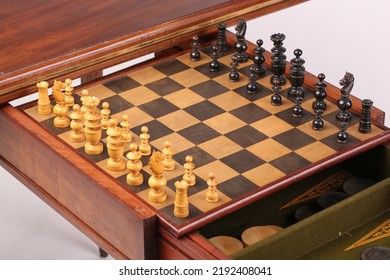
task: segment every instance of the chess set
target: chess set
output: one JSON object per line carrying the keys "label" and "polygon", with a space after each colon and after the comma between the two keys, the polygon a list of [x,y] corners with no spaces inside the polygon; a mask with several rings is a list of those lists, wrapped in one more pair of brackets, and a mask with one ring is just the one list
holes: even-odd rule
{"label": "chess set", "polygon": [[192,50],[179,53],[167,59],[160,59],[142,64],[122,75],[89,84],[78,89],[73,89],[71,80],[57,81],[52,86],[52,99],[48,95],[49,83],[42,81],[37,84],[39,95],[38,104],[23,107],[25,113],[54,135],[119,183],[124,189],[140,198],[157,211],[162,224],[177,236],[181,236],[209,223],[237,208],[259,199],[276,184],[283,188],[303,172],[331,165],[332,160],[361,146],[368,145],[376,138],[375,146],[388,141],[390,135],[387,128],[371,120],[372,101],[363,99],[361,114],[351,110],[352,102],[349,97],[354,81],[353,75],[347,72],[340,82],[339,98],[327,98],[327,85],[324,74],[319,74],[315,82],[307,81],[302,50],[294,50],[295,58],[287,62],[283,45],[284,35],[279,33],[271,36],[274,47],[269,54],[262,47],[262,40],[258,40],[255,45],[245,41],[246,22],[241,20],[236,25],[237,34],[226,33],[226,25],[218,25],[217,39],[210,45],[203,45],[195,35],[192,44]]}

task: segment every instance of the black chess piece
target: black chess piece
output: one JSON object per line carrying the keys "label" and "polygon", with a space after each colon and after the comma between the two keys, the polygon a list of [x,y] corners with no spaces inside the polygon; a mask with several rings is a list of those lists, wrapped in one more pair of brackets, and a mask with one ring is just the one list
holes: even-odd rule
{"label": "black chess piece", "polygon": [[292,111],[292,115],[299,118],[303,116],[303,109],[301,105],[303,98],[300,96],[296,96],[294,100],[295,100],[295,105],[293,107]]}
{"label": "black chess piece", "polygon": [[256,75],[261,76],[265,74],[265,70],[263,66],[264,61],[265,63],[265,58],[264,53],[265,49],[262,47],[263,43],[264,42],[260,39],[256,41],[257,46],[254,50],[253,63],[254,61],[254,70]]}
{"label": "black chess piece", "polygon": [[327,105],[325,101],[324,100],[326,99],[327,95],[327,93],[325,89],[327,86],[328,85],[324,82],[325,78],[325,74],[321,73],[317,76],[319,80],[316,84],[316,89],[314,93],[315,100],[312,105],[313,110],[315,111],[319,109],[323,110],[324,111],[327,109]]}
{"label": "black chess piece", "polygon": [[235,44],[235,49],[237,53],[236,53],[238,60],[239,63],[243,63],[247,62],[248,58],[248,56],[246,52],[248,48],[247,44],[245,40],[246,28],[247,28],[246,21],[242,19],[240,19],[235,27],[237,40]]}
{"label": "black chess piece", "polygon": [[344,121],[348,123],[349,123],[352,117],[352,115],[349,111],[349,110],[352,106],[352,102],[349,96],[354,84],[354,77],[352,73],[346,72],[343,78],[339,82],[342,87],[340,90],[341,94],[341,98],[337,100],[337,105],[339,109],[337,113],[336,114],[336,119],[340,122]]}
{"label": "black chess piece", "polygon": [[232,56],[231,70],[229,74],[229,81],[234,82],[235,82],[239,81],[240,77],[239,73],[237,68],[239,64],[237,60],[237,56],[235,55]]}
{"label": "black chess piece", "polygon": [[371,127],[371,108],[374,102],[368,99],[363,99],[361,103],[362,107],[362,111],[359,124],[359,129],[358,127],[359,132],[366,134],[371,132],[372,128]]}
{"label": "black chess piece", "polygon": [[217,46],[219,51],[221,52],[225,52],[228,48],[226,37],[226,31],[227,25],[224,23],[219,23],[217,26],[218,31],[217,32]]}
{"label": "black chess piece", "polygon": [[289,88],[287,93],[290,98],[294,98],[294,96],[298,96],[304,97],[304,91],[302,87],[302,86],[304,82],[305,71],[305,67],[303,66],[305,62],[306,61],[300,57],[303,53],[301,49],[295,49],[294,52],[295,58],[291,59],[290,76],[290,81],[291,87]]}
{"label": "black chess piece", "polygon": [[209,68],[211,72],[218,72],[220,69],[220,65],[218,59],[218,48],[217,46],[213,46],[212,49],[212,51],[210,55],[212,59],[212,60],[209,64]]}
{"label": "black chess piece", "polygon": [[201,58],[201,54],[199,50],[199,45],[200,47],[199,40],[198,36],[194,36],[191,44],[192,50],[190,53],[190,60],[193,61],[199,61]]}
{"label": "black chess piece", "polygon": [[282,86],[286,84],[286,79],[284,75],[285,74],[286,60],[286,55],[284,54],[286,50],[283,46],[283,41],[284,41],[286,37],[285,35],[280,33],[276,33],[276,34],[271,35],[270,39],[274,42],[274,46],[271,50],[272,54],[271,59],[272,59],[271,64],[271,69],[273,74],[270,79],[271,84],[274,85],[276,80],[280,81],[279,82],[279,85]]}
{"label": "black chess piece", "polygon": [[280,86],[278,81],[275,82],[277,82],[276,84],[272,86],[274,93],[271,97],[271,104],[275,106],[280,106],[282,103],[282,96],[280,94],[281,86]]}
{"label": "black chess piece", "polygon": [[348,142],[348,135],[346,131],[347,129],[348,123],[344,121],[341,121],[340,124],[340,130],[337,134],[336,136],[338,144],[339,143],[340,143],[344,144]]}
{"label": "black chess piece", "polygon": [[250,69],[249,83],[247,85],[246,92],[249,94],[253,94],[257,93],[258,89],[258,87],[256,83],[256,77],[257,77],[255,73],[254,74],[254,69],[252,66]]}
{"label": "black chess piece", "polygon": [[322,118],[323,110],[321,109],[317,109],[316,112],[316,116],[313,121],[312,124],[313,131],[314,130],[319,131],[323,130],[324,124],[324,122]]}

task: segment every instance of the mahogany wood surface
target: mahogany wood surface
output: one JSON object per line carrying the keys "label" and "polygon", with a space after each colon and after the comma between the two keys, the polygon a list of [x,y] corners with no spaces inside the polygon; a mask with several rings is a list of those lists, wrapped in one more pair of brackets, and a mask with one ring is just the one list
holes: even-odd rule
{"label": "mahogany wood surface", "polygon": [[0,129],[7,132],[2,134],[0,138],[0,151],[2,162],[9,171],[29,187],[40,197],[51,205],[54,209],[76,225],[83,232],[105,250],[114,256],[121,258],[140,259],[157,259],[157,218],[154,211],[117,185],[117,183],[107,175],[99,172],[93,164],[79,156],[67,146],[22,113],[9,105],[3,105],[0,111]]}
{"label": "mahogany wood surface", "polygon": [[2,36],[2,50],[0,56],[0,104],[28,94],[34,91],[37,80],[51,80],[68,77],[74,79],[148,53],[154,52],[176,44],[195,35],[203,36],[215,32],[216,23],[223,22],[232,25],[238,17],[249,19],[300,3],[306,0],[260,0],[158,1],[149,0],[141,1],[121,1],[111,0],[103,1],[81,0],[68,1],[64,0],[47,1],[41,0],[32,1],[22,0],[18,1],[4,0],[0,12],[0,28]]}

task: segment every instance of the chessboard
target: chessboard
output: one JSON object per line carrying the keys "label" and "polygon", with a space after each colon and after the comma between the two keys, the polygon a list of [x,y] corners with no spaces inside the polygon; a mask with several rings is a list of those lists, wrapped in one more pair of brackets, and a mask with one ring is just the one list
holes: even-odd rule
{"label": "chessboard", "polygon": [[[121,186],[149,204],[156,210],[161,222],[165,224],[178,235],[184,234],[221,215],[231,212],[236,205],[242,204],[248,196],[254,197],[274,184],[337,156],[383,134],[387,129],[373,124],[371,133],[363,134],[358,131],[359,115],[353,115],[348,127],[348,143],[342,144],[335,140],[339,127],[335,117],[338,107],[330,101],[326,101],[328,105],[323,115],[324,127],[321,131],[312,130],[312,123],[315,116],[312,106],[314,100],[313,89],[304,85],[305,94],[301,105],[303,109],[303,117],[294,117],[291,110],[295,104],[288,96],[287,91],[290,86],[289,79],[281,89],[282,103],[279,107],[271,104],[273,89],[269,79],[272,74],[268,61],[265,65],[265,74],[256,78],[258,90],[255,94],[247,93],[248,79],[253,62],[250,57],[246,63],[239,63],[237,68],[241,79],[237,82],[231,82],[228,77],[231,67],[232,47],[219,54],[220,69],[216,72],[210,72],[210,66],[212,47],[208,45],[201,48],[201,60],[195,62],[190,59],[188,51],[153,64],[148,63],[122,75],[88,87],[89,95],[98,97],[100,101],[99,110],[104,102],[109,102],[110,117],[121,122],[124,115],[128,115],[133,142],[140,144],[141,126],[147,126],[152,150],[162,151],[165,141],[170,141],[176,169],[162,173],[167,180],[167,199],[160,203],[149,202],[148,197],[149,187],[147,182],[152,173],[148,164],[149,156],[141,157],[143,165],[141,172],[145,179],[142,185],[134,187],[127,184],[126,177],[129,171],[112,171],[107,168],[108,153],[105,144],[103,153],[96,155],[85,154],[84,142],[74,143],[69,140],[70,128],[58,128],[53,125],[54,114],[40,115],[36,106],[25,109],[25,113],[84,157],[96,164],[99,169],[116,179]],[[181,180],[185,171],[184,166],[186,156],[192,156],[195,167],[193,171],[196,177],[196,184],[188,188],[189,216],[185,218],[174,217],[175,182]],[[205,199],[208,188],[208,176],[210,172],[214,173],[219,197],[217,202],[209,202]],[[80,104],[81,91],[76,88],[74,94],[75,102]],[[103,130],[102,144],[106,143],[107,131]],[[128,142],[125,146],[124,158],[129,151]]]}

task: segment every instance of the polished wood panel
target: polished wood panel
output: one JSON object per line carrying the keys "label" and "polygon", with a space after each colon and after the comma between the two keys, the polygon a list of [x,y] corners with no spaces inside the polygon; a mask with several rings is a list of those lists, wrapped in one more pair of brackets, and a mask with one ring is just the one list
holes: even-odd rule
{"label": "polished wood panel", "polygon": [[111,0],[98,2],[90,0],[67,1],[63,0],[49,1],[38,0],[33,2],[24,0],[18,1],[2,1],[2,8],[0,12],[0,28],[2,35],[2,45],[0,73],[0,104],[35,91],[36,79],[50,81],[55,78],[60,79],[67,77],[76,78],[139,56],[169,47],[189,38],[196,34],[202,36],[215,32],[217,22],[224,22],[233,25],[238,17],[249,19],[300,3],[305,0],[249,0],[171,1],[119,1]]}

